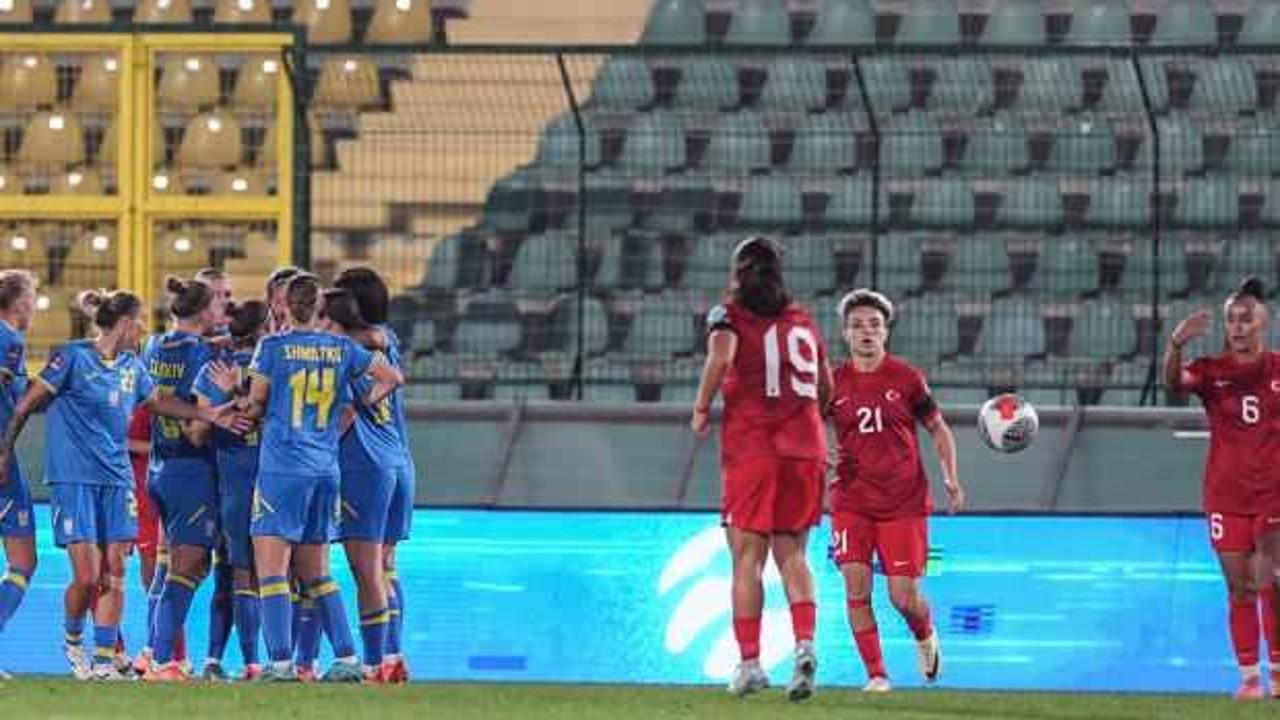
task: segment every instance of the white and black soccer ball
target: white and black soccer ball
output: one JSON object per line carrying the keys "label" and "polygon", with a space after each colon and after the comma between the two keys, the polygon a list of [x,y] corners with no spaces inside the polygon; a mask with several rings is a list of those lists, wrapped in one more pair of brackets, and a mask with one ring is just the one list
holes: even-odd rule
{"label": "white and black soccer ball", "polygon": [[1011,393],[1004,393],[991,398],[983,404],[978,417],[978,431],[983,442],[991,449],[1007,453],[1019,452],[1030,446],[1038,430],[1039,424],[1037,412],[1031,404],[1018,395]]}

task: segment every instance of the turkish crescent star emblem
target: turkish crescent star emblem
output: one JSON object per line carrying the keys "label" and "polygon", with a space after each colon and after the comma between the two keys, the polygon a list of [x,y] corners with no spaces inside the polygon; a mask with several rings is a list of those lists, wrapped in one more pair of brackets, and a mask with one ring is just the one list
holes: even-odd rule
{"label": "turkish crescent star emblem", "polygon": [[900,398],[900,394],[896,390],[890,389],[885,394],[885,399],[891,402],[898,400]]}
{"label": "turkish crescent star emblem", "polygon": [[1270,384],[1270,388],[1273,393],[1280,393],[1280,380],[1272,380]]}

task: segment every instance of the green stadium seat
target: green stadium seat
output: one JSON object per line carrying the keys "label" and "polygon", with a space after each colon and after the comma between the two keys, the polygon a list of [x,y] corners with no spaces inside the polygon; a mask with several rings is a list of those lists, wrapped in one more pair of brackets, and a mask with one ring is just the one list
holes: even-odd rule
{"label": "green stadium seat", "polygon": [[989,61],[960,58],[949,58],[934,65],[935,77],[927,103],[930,111],[962,113],[967,115],[980,113],[994,103],[994,83]]}
{"label": "green stadium seat", "polygon": [[512,351],[519,347],[522,337],[522,329],[514,304],[500,304],[486,305],[481,308],[471,307],[457,325],[453,337],[453,351],[459,355],[473,357],[493,356]]}
{"label": "green stadium seat", "polygon": [[[1280,3],[1265,1],[1257,1],[1252,3],[1244,17],[1242,27],[1236,41],[1237,45],[1246,46],[1268,45],[1273,46],[1280,45]],[[1278,325],[1273,322],[1273,329]]]}
{"label": "green stadium seat", "polygon": [[1230,141],[1224,161],[1224,168],[1234,174],[1249,177],[1268,177],[1280,170],[1280,132],[1276,132],[1271,126],[1264,122],[1237,128]]}
{"label": "green stadium seat", "polygon": [[[1096,104],[1096,109],[1110,113],[1126,113],[1145,112],[1145,103],[1138,72],[1129,60],[1108,59],[1102,65],[1106,78],[1101,95]],[[1146,73],[1146,77],[1158,86],[1152,90],[1152,94],[1156,94],[1166,85],[1163,74]]]}
{"label": "green stadium seat", "polygon": [[817,234],[808,234],[785,239],[784,269],[789,288],[801,295],[810,295],[828,292],[836,288],[836,268],[833,253],[833,245],[831,236]]}
{"label": "green stadium seat", "polygon": [[508,284],[513,289],[546,293],[570,289],[577,285],[577,242],[576,233],[551,231],[546,233],[527,237],[518,250],[514,259]]}
{"label": "green stadium seat", "polygon": [[520,168],[499,179],[488,192],[483,208],[483,224],[488,228],[501,232],[519,232],[527,230],[535,205],[539,184],[528,169]]}
{"label": "green stadium seat", "polygon": [[[1223,270],[1228,282],[1234,282],[1252,274],[1264,279],[1269,291],[1273,290],[1277,272],[1277,246],[1270,236],[1248,235],[1226,243]],[[1273,325],[1280,324],[1274,321]]]}
{"label": "green stadium seat", "polygon": [[469,234],[453,234],[440,239],[433,248],[426,275],[423,284],[423,289],[432,290],[453,290],[460,287],[481,287],[488,284],[490,269],[490,264],[484,260],[484,247],[479,239]]}
{"label": "green stadium seat", "polygon": [[1209,226],[1236,226],[1239,222],[1239,200],[1237,180],[1218,177],[1190,178],[1179,192],[1173,221],[1178,224],[1204,227]]}
{"label": "green stadium seat", "polygon": [[[1198,170],[1204,167],[1204,155],[1203,138],[1199,129],[1184,115],[1171,115],[1157,118],[1157,124],[1160,135],[1160,166],[1163,177],[1168,178]],[[1153,165],[1153,148],[1155,144],[1150,137],[1144,137],[1134,166],[1139,172],[1148,171]]]}
{"label": "green stadium seat", "polygon": [[434,320],[426,319],[416,319],[413,324],[409,347],[410,353],[414,356],[431,352],[436,349],[436,333]]}
{"label": "green stadium seat", "polygon": [[827,177],[856,167],[858,163],[856,142],[857,130],[853,117],[845,114],[827,113],[811,117],[808,122],[797,130],[788,166],[789,171],[797,175],[813,177]]}
{"label": "green stadium seat", "polygon": [[1007,289],[1013,285],[1007,244],[1004,238],[987,235],[972,235],[957,241],[952,248],[948,271],[943,280],[943,288],[960,292],[985,294]]}
{"label": "green stadium seat", "polygon": [[1156,24],[1150,40],[1151,45],[1198,45],[1213,46],[1219,43],[1215,12],[1210,0],[1167,0],[1156,15]]}
{"label": "green stadium seat", "polygon": [[442,383],[449,383],[453,382],[457,374],[456,362],[453,356],[442,353],[435,353],[431,355],[417,358],[412,363],[410,373],[415,380]]}
{"label": "green stadium seat", "polygon": [[781,57],[769,66],[766,83],[757,105],[760,109],[773,112],[800,112],[808,110],[820,110],[826,107],[827,93],[826,70],[822,65],[812,60],[798,57]]}
{"label": "green stadium seat", "polygon": [[[861,175],[842,179],[832,192],[828,200],[824,217],[827,224],[843,227],[870,227],[873,221],[875,212],[873,193],[874,186],[871,178],[865,175]],[[887,207],[887,197],[882,186],[880,222],[885,222],[888,216]]]}
{"label": "green stadium seat", "polygon": [[[1185,244],[1183,239],[1175,236],[1163,238],[1160,247],[1161,287],[1164,294],[1183,290],[1188,285],[1187,260]],[[1131,251],[1126,259],[1121,288],[1147,293],[1153,289],[1154,277],[1152,252],[1153,240],[1145,240],[1131,242]]]}
{"label": "green stadium seat", "polygon": [[[608,348],[609,334],[609,317],[604,303],[592,296],[573,299],[560,305],[552,314],[551,323],[550,349],[572,353],[581,345],[585,353],[593,355],[604,352]],[[579,335],[579,314],[580,310],[582,314],[582,333]]]}
{"label": "green stadium seat", "polygon": [[668,179],[665,183],[654,212],[646,218],[645,227],[656,230],[687,235],[693,231],[697,213],[709,213],[715,204],[715,193],[707,177],[687,174]]}
{"label": "green stadium seat", "polygon": [[746,175],[753,171],[769,167],[771,163],[771,145],[768,131],[757,113],[746,110],[726,116],[713,135],[703,164],[708,171],[714,174]]}
{"label": "green stadium seat", "polygon": [[1018,358],[1043,353],[1045,348],[1044,322],[1039,304],[1029,297],[1012,296],[994,301],[989,312],[984,319],[975,350],[980,355],[990,357],[1000,356]]}
{"label": "green stadium seat", "polygon": [[1048,160],[1048,170],[1069,175],[1094,175],[1113,169],[1119,160],[1116,136],[1109,125],[1096,119],[1083,119],[1069,129],[1059,130],[1054,136]]}
{"label": "green stadium seat", "polygon": [[1083,302],[1074,318],[1069,343],[1069,356],[1103,359],[1113,359],[1133,353],[1136,348],[1136,324],[1129,304],[1105,299]]}
{"label": "green stadium seat", "polygon": [[728,46],[743,45],[758,45],[787,46],[791,44],[790,19],[784,0],[743,0],[733,15],[723,43]]}
{"label": "green stadium seat", "polygon": [[901,16],[901,20],[894,39],[894,43],[910,45],[942,45],[951,46],[958,45],[961,40],[959,16],[955,3],[932,0],[910,0]]}
{"label": "green stadium seat", "polygon": [[541,367],[532,363],[522,363],[520,364],[504,364],[499,366],[499,376],[493,388],[493,399],[499,401],[545,401],[550,399],[550,388],[545,382],[529,382],[530,376],[523,376],[509,380],[504,380],[502,375],[505,370],[517,374],[524,372],[541,372]]}
{"label": "green stadium seat", "polygon": [[1280,183],[1273,180],[1267,184],[1262,213],[1262,220],[1264,224],[1274,227],[1280,225]]}
{"label": "green stadium seat", "polygon": [[878,237],[876,245],[878,269],[877,288],[888,293],[893,298],[917,291],[923,286],[922,265],[919,241],[912,236],[899,233],[891,233]]}
{"label": "green stadium seat", "polygon": [[1079,69],[1073,60],[1068,58],[1031,60],[1022,64],[1022,81],[1016,104],[1018,110],[1057,115],[1082,106],[1084,94],[1083,80]]}
{"label": "green stadium seat", "polygon": [[589,106],[594,109],[610,111],[630,111],[652,105],[655,95],[655,90],[652,73],[643,58],[633,56],[613,56],[606,59],[594,81]]}
{"label": "green stadium seat", "polygon": [[596,286],[602,289],[656,289],[664,286],[663,261],[656,242],[639,242],[632,238],[619,236],[613,236],[605,240],[601,248],[601,263],[595,279]]}
{"label": "green stadium seat", "polygon": [[828,359],[833,366],[847,357],[847,345],[843,335],[843,326],[842,319],[838,316],[836,304],[828,298],[802,298],[801,304],[809,310],[815,321],[826,346]]}
{"label": "green stadium seat", "polygon": [[1099,277],[1099,258],[1091,242],[1085,238],[1070,236],[1049,238],[1044,241],[1037,258],[1036,273],[1031,284],[1032,289],[1046,296],[1073,299],[1100,286]]}
{"label": "green stadium seat", "polygon": [[1144,227],[1150,223],[1152,216],[1152,211],[1149,185],[1120,178],[1104,178],[1094,183],[1085,220],[1092,225],[1108,227]]}
{"label": "green stadium seat", "polygon": [[584,161],[587,167],[598,166],[601,161],[600,137],[593,127],[587,126],[583,129],[586,135],[585,158],[582,157],[580,146],[580,134],[574,116],[570,113],[565,113],[556,117],[545,127],[540,138],[535,162],[540,172],[551,177],[577,179],[578,168]]}
{"label": "green stadium seat", "polygon": [[803,222],[804,217],[801,194],[796,185],[787,177],[776,175],[750,177],[743,193],[738,218],[739,223],[748,225],[759,226],[795,228]]}
{"label": "green stadium seat", "polygon": [[1196,66],[1198,72],[1189,102],[1190,110],[1220,115],[1226,113],[1239,113],[1256,109],[1259,103],[1257,79],[1252,65],[1247,59],[1223,56]]}
{"label": "green stadium seat", "polygon": [[1047,43],[1045,20],[1040,0],[996,0],[989,10],[987,21],[979,41],[983,45],[1041,46]]}
{"label": "green stadium seat", "polygon": [[1128,0],[1085,0],[1081,2],[1076,2],[1065,44],[1070,45],[1116,45],[1125,46],[1131,43],[1130,16],[1130,9]]}
{"label": "green stadium seat", "polygon": [[583,375],[583,400],[594,402],[623,403],[628,404],[636,402],[636,390],[631,378],[631,365],[620,358],[611,356],[603,358],[591,359],[585,363]]}
{"label": "green stadium seat", "polygon": [[968,181],[952,178],[930,180],[915,194],[910,215],[912,223],[929,227],[946,227],[969,226],[973,224],[975,219],[975,207],[973,190]]}
{"label": "green stadium seat", "polygon": [[684,167],[687,163],[684,132],[678,121],[668,113],[657,111],[640,115],[627,133],[626,139],[618,164],[627,172],[638,175],[659,175],[676,168]]}
{"label": "green stadium seat", "polygon": [[696,340],[692,311],[682,294],[664,293],[655,297],[648,297],[641,303],[632,323],[624,344],[624,351],[628,356],[642,358],[666,357],[693,351]]}
{"label": "green stadium seat", "polygon": [[895,308],[896,316],[889,342],[893,353],[906,357],[910,362],[931,367],[941,358],[955,353],[959,346],[958,322],[955,297],[945,294],[927,294],[901,301]]}
{"label": "green stadium seat", "polygon": [[[875,113],[886,116],[891,112],[908,108],[912,101],[912,91],[909,66],[904,60],[895,58],[874,57],[860,60],[860,68],[869,100]],[[855,85],[851,85],[851,92],[859,91]]]}
{"label": "green stadium seat", "polygon": [[1024,128],[1014,119],[1000,118],[969,131],[962,163],[963,172],[979,177],[1003,176],[1027,168],[1030,163],[1029,137]]}
{"label": "green stadium seat", "polygon": [[650,14],[641,40],[641,44],[656,45],[703,45],[706,41],[705,8],[702,0],[658,0]]}
{"label": "green stadium seat", "polygon": [[739,105],[740,93],[737,70],[730,62],[718,58],[701,56],[685,59],[680,66],[681,77],[673,100],[673,107],[683,110],[714,112],[731,108]]}
{"label": "green stadium seat", "polygon": [[900,116],[881,128],[881,148],[880,161],[882,173],[891,178],[916,177],[939,171],[943,163],[943,142],[941,130],[933,120],[921,113],[913,113],[908,115]]}
{"label": "green stadium seat", "polygon": [[876,40],[876,24],[875,13],[870,0],[825,0],[820,8],[814,24],[806,40],[807,44],[817,46],[860,44],[873,44]]}
{"label": "green stadium seat", "polygon": [[688,258],[682,282],[686,288],[714,293],[723,291],[728,284],[732,253],[742,238],[741,234],[717,233],[695,240]]}
{"label": "green stadium seat", "polygon": [[1056,180],[1049,178],[1029,178],[1012,184],[1005,193],[999,206],[996,219],[997,224],[1015,227],[1038,227],[1045,228],[1058,226],[1063,222],[1064,214],[1062,199]]}

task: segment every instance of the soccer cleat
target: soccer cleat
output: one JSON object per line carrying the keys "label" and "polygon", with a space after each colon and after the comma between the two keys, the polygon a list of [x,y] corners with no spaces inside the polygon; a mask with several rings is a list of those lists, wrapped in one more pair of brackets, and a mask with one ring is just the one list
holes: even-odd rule
{"label": "soccer cleat", "polygon": [[927,639],[917,642],[918,662],[920,671],[925,681],[931,684],[937,681],[942,669],[942,659],[940,645],[936,628],[932,628]]}
{"label": "soccer cleat", "polygon": [[814,694],[816,686],[816,678],[817,660],[811,641],[801,641],[796,648],[795,665],[792,678],[787,687],[787,694],[789,701],[798,702],[808,699]]}
{"label": "soccer cleat", "polygon": [[870,693],[886,693],[891,691],[891,686],[888,678],[882,676],[878,676],[870,679],[863,688],[863,692]]}
{"label": "soccer cleat", "polygon": [[256,664],[250,664],[245,666],[243,673],[240,679],[245,682],[251,682],[256,680],[262,675],[262,669],[260,665]]}
{"label": "soccer cleat", "polygon": [[179,683],[188,681],[188,677],[176,662],[161,664],[153,664],[146,674],[141,677],[144,682],[167,683]]}
{"label": "soccer cleat", "polygon": [[410,682],[410,675],[409,670],[403,656],[396,656],[386,660],[383,666],[388,668],[387,675],[387,682],[397,684]]}
{"label": "soccer cleat", "polygon": [[364,674],[361,666],[357,663],[339,660],[334,662],[320,680],[325,683],[359,683],[364,681]]}
{"label": "soccer cleat", "polygon": [[117,650],[113,660],[116,669],[123,675],[131,677],[135,676],[134,668],[132,659],[122,650]]}
{"label": "soccer cleat", "polygon": [[134,679],[131,675],[124,674],[117,669],[113,663],[96,663],[92,669],[92,680],[96,682],[105,682],[109,683],[124,682],[128,682]]}
{"label": "soccer cleat", "polygon": [[296,668],[296,675],[299,682],[308,683],[316,682],[318,679],[314,666],[300,666]]}
{"label": "soccer cleat", "polygon": [[728,686],[729,693],[738,697],[744,697],[769,687],[769,680],[756,659],[740,663],[735,670]]}
{"label": "soccer cleat", "polygon": [[0,668],[0,682],[8,681],[13,680],[13,675],[10,673]]}
{"label": "soccer cleat", "polygon": [[132,669],[134,673],[139,676],[145,675],[150,670],[152,653],[151,648],[144,648],[134,657]]}
{"label": "soccer cleat", "polygon": [[1235,694],[1235,698],[1239,700],[1261,700],[1264,696],[1264,691],[1261,676],[1256,674],[1252,676],[1242,680],[1241,684]]}
{"label": "soccer cleat", "polygon": [[390,667],[384,664],[376,667],[365,666],[363,669],[363,684],[378,685],[390,684],[389,675]]}
{"label": "soccer cleat", "polygon": [[226,682],[231,679],[218,661],[207,661],[201,675],[201,679],[210,682]]}
{"label": "soccer cleat", "polygon": [[263,683],[294,683],[300,681],[300,677],[291,664],[282,666],[278,666],[273,663],[267,665],[262,668],[260,673],[256,678],[256,682]]}
{"label": "soccer cleat", "polygon": [[93,672],[85,655],[83,645],[78,645],[64,644],[64,650],[65,656],[69,663],[73,676],[78,680],[87,680],[91,679]]}

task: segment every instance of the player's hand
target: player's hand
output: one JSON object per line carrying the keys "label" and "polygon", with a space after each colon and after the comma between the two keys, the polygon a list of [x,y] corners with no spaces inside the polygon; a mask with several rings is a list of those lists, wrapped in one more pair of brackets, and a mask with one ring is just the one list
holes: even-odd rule
{"label": "player's hand", "polygon": [[966,497],[962,486],[956,482],[949,482],[944,485],[948,498],[947,506],[949,514],[954,514],[964,508]]}
{"label": "player's hand", "polygon": [[708,410],[702,409],[694,409],[690,423],[691,429],[696,436],[700,438],[704,438],[708,436],[710,432],[710,414]]}
{"label": "player's hand", "polygon": [[236,389],[239,384],[239,369],[235,366],[225,362],[217,361],[210,365],[210,379],[219,389],[226,393],[231,393]]}
{"label": "player's hand", "polygon": [[205,420],[224,430],[240,435],[250,432],[254,427],[254,422],[238,410],[235,401],[230,401],[214,408],[209,408]]}
{"label": "player's hand", "polygon": [[1172,336],[1172,343],[1181,346],[1195,338],[1206,333],[1211,325],[1213,315],[1211,310],[1203,309],[1193,313],[1177,325]]}

